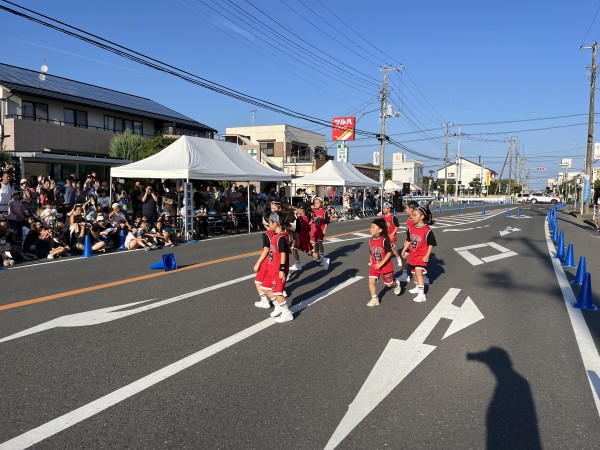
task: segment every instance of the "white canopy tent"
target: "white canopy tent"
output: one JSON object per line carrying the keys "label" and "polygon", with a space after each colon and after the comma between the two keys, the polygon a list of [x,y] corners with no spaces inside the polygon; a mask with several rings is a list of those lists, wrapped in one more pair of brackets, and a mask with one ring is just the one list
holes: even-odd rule
{"label": "white canopy tent", "polygon": [[[332,186],[355,187],[360,187],[364,188],[369,187],[380,188],[380,183],[366,176],[356,169],[352,164],[333,160],[330,160],[316,171],[309,175],[293,180],[293,184],[310,185]],[[363,188],[363,211],[365,206],[365,193]]]}
{"label": "white canopy tent", "polygon": [[[401,182],[397,182],[393,180],[388,180],[385,182],[384,189],[386,191],[402,191],[403,187]],[[412,183],[410,183],[410,187],[411,191],[422,191],[422,189],[418,186]]]}
{"label": "white canopy tent", "polygon": [[379,187],[379,183],[358,171],[352,164],[338,161],[330,160],[316,171],[309,175],[299,178],[293,180],[294,184],[305,185],[337,186],[354,187]]}
{"label": "white canopy tent", "polygon": [[[143,160],[111,169],[111,178],[147,178],[185,180],[212,180],[235,181],[291,181],[291,176],[264,166],[251,156],[237,144],[203,138],[183,136],[176,141],[158,153]],[[248,189],[248,225],[250,233],[250,189]]]}

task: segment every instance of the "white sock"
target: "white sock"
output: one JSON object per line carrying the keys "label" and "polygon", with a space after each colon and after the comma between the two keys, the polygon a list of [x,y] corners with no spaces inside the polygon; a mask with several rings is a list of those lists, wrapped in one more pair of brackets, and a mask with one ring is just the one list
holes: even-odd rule
{"label": "white sock", "polygon": [[417,285],[418,292],[418,296],[419,295],[423,294],[424,296],[424,285]]}

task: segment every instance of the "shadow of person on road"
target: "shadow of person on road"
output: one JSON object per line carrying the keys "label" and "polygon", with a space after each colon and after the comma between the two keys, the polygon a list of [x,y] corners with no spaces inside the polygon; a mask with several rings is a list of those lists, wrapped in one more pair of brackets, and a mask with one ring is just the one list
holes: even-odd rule
{"label": "shadow of person on road", "polygon": [[476,353],[467,353],[467,360],[486,363],[496,378],[497,382],[495,391],[487,413],[487,449],[541,449],[537,417],[534,402],[529,384],[526,379],[513,369],[512,363],[508,353],[503,349],[496,347],[490,347],[487,351]]}

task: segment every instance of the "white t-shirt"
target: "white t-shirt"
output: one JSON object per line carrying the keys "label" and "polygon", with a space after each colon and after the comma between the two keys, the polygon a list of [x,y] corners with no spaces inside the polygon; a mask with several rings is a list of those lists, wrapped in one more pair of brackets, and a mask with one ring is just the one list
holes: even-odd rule
{"label": "white t-shirt", "polygon": [[5,185],[0,182],[0,212],[8,212],[8,204],[12,197],[13,189],[10,184]]}

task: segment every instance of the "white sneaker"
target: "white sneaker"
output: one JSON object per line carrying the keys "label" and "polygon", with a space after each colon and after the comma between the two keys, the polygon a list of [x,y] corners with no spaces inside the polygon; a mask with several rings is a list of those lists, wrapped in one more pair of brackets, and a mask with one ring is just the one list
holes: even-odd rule
{"label": "white sneaker", "polygon": [[418,294],[413,300],[413,301],[418,302],[424,302],[426,301],[426,297],[425,294]]}
{"label": "white sneaker", "polygon": [[292,271],[297,271],[302,270],[302,264],[298,261],[296,261],[293,265],[289,267],[289,270]]}
{"label": "white sneaker", "polygon": [[401,286],[399,281],[397,279],[396,282],[395,286],[393,290],[394,294],[398,296],[401,292]]}
{"label": "white sneaker", "polygon": [[274,304],[274,309],[270,314],[271,317],[276,317],[280,315],[283,311],[283,309],[276,300],[272,303]]}
{"label": "white sneaker", "polygon": [[280,323],[289,322],[287,321],[292,321],[294,317],[293,316],[292,312],[286,307],[283,308],[279,307],[283,310],[280,316],[275,318],[275,322]]}
{"label": "white sneaker", "polygon": [[417,286],[415,286],[415,287],[409,290],[408,292],[412,294],[418,294],[419,291]]}
{"label": "white sneaker", "polygon": [[324,270],[328,270],[329,268],[330,263],[330,259],[328,258],[323,258],[322,261],[322,265]]}
{"label": "white sneaker", "polygon": [[49,255],[48,253],[47,259],[51,259],[50,260],[54,259],[54,256],[51,252]]}
{"label": "white sneaker", "polygon": [[264,309],[270,309],[271,305],[270,302],[266,296],[261,296],[261,300],[254,303],[256,307]]}
{"label": "white sneaker", "polygon": [[367,306],[371,307],[375,306],[379,306],[379,299],[376,297],[372,297],[370,301],[367,304]]}

